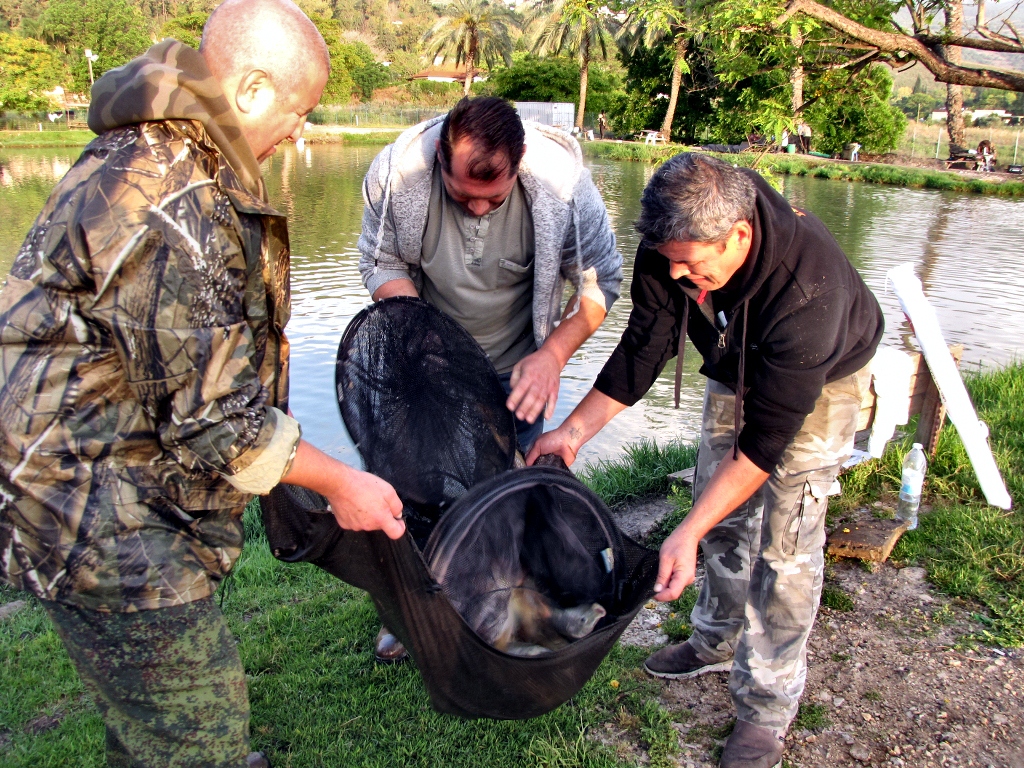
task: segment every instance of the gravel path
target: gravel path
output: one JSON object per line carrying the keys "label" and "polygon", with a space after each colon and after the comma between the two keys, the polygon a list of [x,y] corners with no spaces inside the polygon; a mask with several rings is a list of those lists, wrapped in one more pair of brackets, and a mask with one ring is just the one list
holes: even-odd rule
{"label": "gravel path", "polygon": [[[977,766],[984,768],[1024,768],[1024,652],[980,647],[974,650],[955,649],[957,639],[981,627],[970,618],[973,609],[932,590],[925,579],[925,569],[884,564],[870,572],[855,561],[841,561],[827,567],[826,588],[842,590],[854,600],[854,609],[844,612],[821,607],[810,642],[808,682],[802,699],[804,714],[788,733],[785,759],[792,768]],[[686,681],[665,681],[660,702],[675,715],[679,739],[678,765],[688,768],[711,768],[734,720],[725,672]],[[668,641],[659,626],[669,608],[651,601],[625,633],[621,642],[656,648]],[[646,761],[642,748],[610,725],[597,736]],[[633,522],[650,518],[654,501],[616,513],[626,529],[639,533]]]}

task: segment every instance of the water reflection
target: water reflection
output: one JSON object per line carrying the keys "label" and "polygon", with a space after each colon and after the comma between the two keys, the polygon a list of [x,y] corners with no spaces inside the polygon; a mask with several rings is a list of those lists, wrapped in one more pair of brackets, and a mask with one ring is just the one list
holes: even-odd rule
{"label": "water reflection", "polygon": [[[821,217],[879,298],[886,316],[888,344],[912,335],[893,295],[885,292],[884,272],[899,263],[913,261],[943,324],[947,342],[964,342],[966,362],[996,364],[1007,361],[1020,351],[1024,317],[1019,297],[1024,293],[1024,275],[1018,267],[1020,245],[1024,240],[1024,209],[1019,201],[793,177],[783,178],[786,197]],[[341,424],[333,398],[334,360],[338,343],[349,320],[370,301],[359,278],[357,242],[362,214],[361,181],[377,148],[314,145],[301,152],[286,146],[263,166],[273,204],[289,216],[293,258],[293,314],[289,329],[293,352],[292,407],[308,439],[346,461],[359,461]],[[585,394],[616,343],[629,315],[628,287],[638,238],[631,224],[637,218],[640,193],[653,172],[652,165],[588,159],[593,178],[601,190],[626,261],[624,295],[601,328],[567,365],[553,425],[559,423]],[[672,363],[643,401],[624,412],[580,454],[590,460],[619,455],[622,444],[644,437],[693,439],[698,429],[704,378],[698,374],[699,358],[692,350],[685,363],[681,409],[672,409]],[[75,150],[0,151],[0,271],[6,274],[19,245],[54,183],[75,160]]]}

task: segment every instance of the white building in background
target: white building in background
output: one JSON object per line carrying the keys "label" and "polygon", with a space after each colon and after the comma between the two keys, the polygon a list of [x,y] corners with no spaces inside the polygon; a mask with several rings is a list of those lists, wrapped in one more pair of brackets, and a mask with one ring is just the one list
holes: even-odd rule
{"label": "white building in background", "polygon": [[575,105],[574,103],[528,102],[515,102],[515,107],[522,119],[556,127],[566,131],[571,131],[574,125]]}
{"label": "white building in background", "polygon": [[[965,120],[970,121],[991,116],[996,116],[1005,122],[1009,122],[1013,115],[1009,112],[1003,109],[976,109],[978,110],[965,109],[963,112]],[[946,121],[948,114],[946,110],[932,111],[930,118],[931,121]]]}

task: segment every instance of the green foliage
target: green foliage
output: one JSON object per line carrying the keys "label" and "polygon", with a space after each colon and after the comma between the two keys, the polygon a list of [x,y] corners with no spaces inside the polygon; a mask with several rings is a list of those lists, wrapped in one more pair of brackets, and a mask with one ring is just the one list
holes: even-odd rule
{"label": "green foliage", "polygon": [[670,614],[662,623],[661,628],[671,642],[676,643],[681,642],[689,638],[692,633],[693,629],[689,622],[689,618],[698,597],[698,591],[693,585],[689,585],[678,599],[669,604]]}
{"label": "green foliage", "polygon": [[827,706],[820,704],[800,703],[797,715],[793,723],[793,729],[805,729],[813,731],[819,731],[831,725],[831,721],[828,715]]}
{"label": "green foliage", "polygon": [[939,95],[922,91],[916,91],[908,96],[896,99],[892,105],[901,110],[906,117],[915,119],[920,116],[927,120],[932,111],[945,109],[945,99]]}
{"label": "green foliage", "polygon": [[51,100],[44,95],[44,91],[50,91],[59,85],[69,85],[69,73],[55,52],[40,41],[7,33],[0,33],[0,111],[29,112],[43,111],[53,107]]}
{"label": "green foliage", "polygon": [[321,99],[323,104],[348,104],[355,95],[366,101],[370,100],[375,89],[388,85],[391,81],[391,76],[387,68],[375,60],[372,52],[366,44],[361,42],[347,42],[343,40],[341,26],[338,21],[320,16],[312,16],[311,18],[323,37],[329,51],[331,63],[331,72]]}
{"label": "green foliage", "polygon": [[[493,94],[514,101],[567,102],[578,103],[580,68],[575,61],[562,57],[541,58],[533,54],[515,54],[511,67],[495,69],[490,78]],[[598,112],[607,110],[616,94],[620,81],[605,68],[595,64],[591,66],[588,82],[587,103],[589,111]]]}
{"label": "green foliage", "polygon": [[845,591],[838,587],[832,585],[826,584],[823,588],[821,596],[821,605],[835,611],[846,612],[852,611],[855,607],[855,602]]}
{"label": "green foliage", "polygon": [[206,12],[195,12],[176,16],[167,20],[160,29],[160,38],[173,38],[193,48],[198,50],[201,40],[203,29],[210,14]]}
{"label": "green foliage", "polygon": [[[464,64],[475,73],[481,62],[493,69],[499,61],[507,66],[511,64],[513,47],[512,30],[519,25],[519,17],[500,0],[449,0],[443,7],[443,15],[422,37],[423,48],[431,58],[439,56],[452,59],[456,65]],[[465,87],[467,95],[472,84],[472,77],[467,77]]]}
{"label": "green foliage", "polygon": [[91,65],[94,77],[98,78],[103,72],[123,64],[147,50],[151,44],[145,20],[139,8],[126,0],[51,0],[41,20],[46,38],[69,56],[75,91],[87,92],[90,88],[89,71],[84,52],[87,48],[100,58]]}
{"label": "green foliage", "polygon": [[815,84],[812,93],[818,99],[807,109],[805,116],[815,133],[814,147],[820,151],[831,153],[840,153],[848,142],[859,142],[866,153],[880,154],[895,148],[906,127],[907,117],[896,107],[889,103],[892,86],[892,76],[886,67],[879,65],[866,69],[857,78],[848,78],[844,73],[823,75]]}

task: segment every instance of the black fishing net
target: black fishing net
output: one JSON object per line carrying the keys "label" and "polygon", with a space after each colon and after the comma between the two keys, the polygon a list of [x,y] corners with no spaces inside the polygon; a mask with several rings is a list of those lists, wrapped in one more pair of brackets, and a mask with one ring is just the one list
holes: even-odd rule
{"label": "black fishing net", "polygon": [[657,572],[657,554],[622,536],[602,501],[567,471],[541,466],[514,469],[514,425],[494,369],[474,340],[457,324],[421,300],[391,298],[360,312],[346,331],[338,356],[338,398],[345,423],[368,469],[392,483],[404,504],[409,534],[394,542],[383,534],[341,531],[319,494],[282,484],[261,500],[268,539],[275,557],[289,561],[310,561],[348,583],[369,592],[385,625],[403,642],[417,664],[435,709],[460,716],[519,719],[537,716],[559,706],[582,687],[651,593]]}
{"label": "black fishing net", "polygon": [[366,470],[392,483],[405,506],[404,513],[408,528],[421,548],[444,509],[478,482],[513,467],[516,447],[514,422],[496,371],[472,337],[456,322],[424,301],[400,296],[376,304],[358,314],[346,329],[338,353],[336,372],[337,395],[343,421],[364,462]]}

